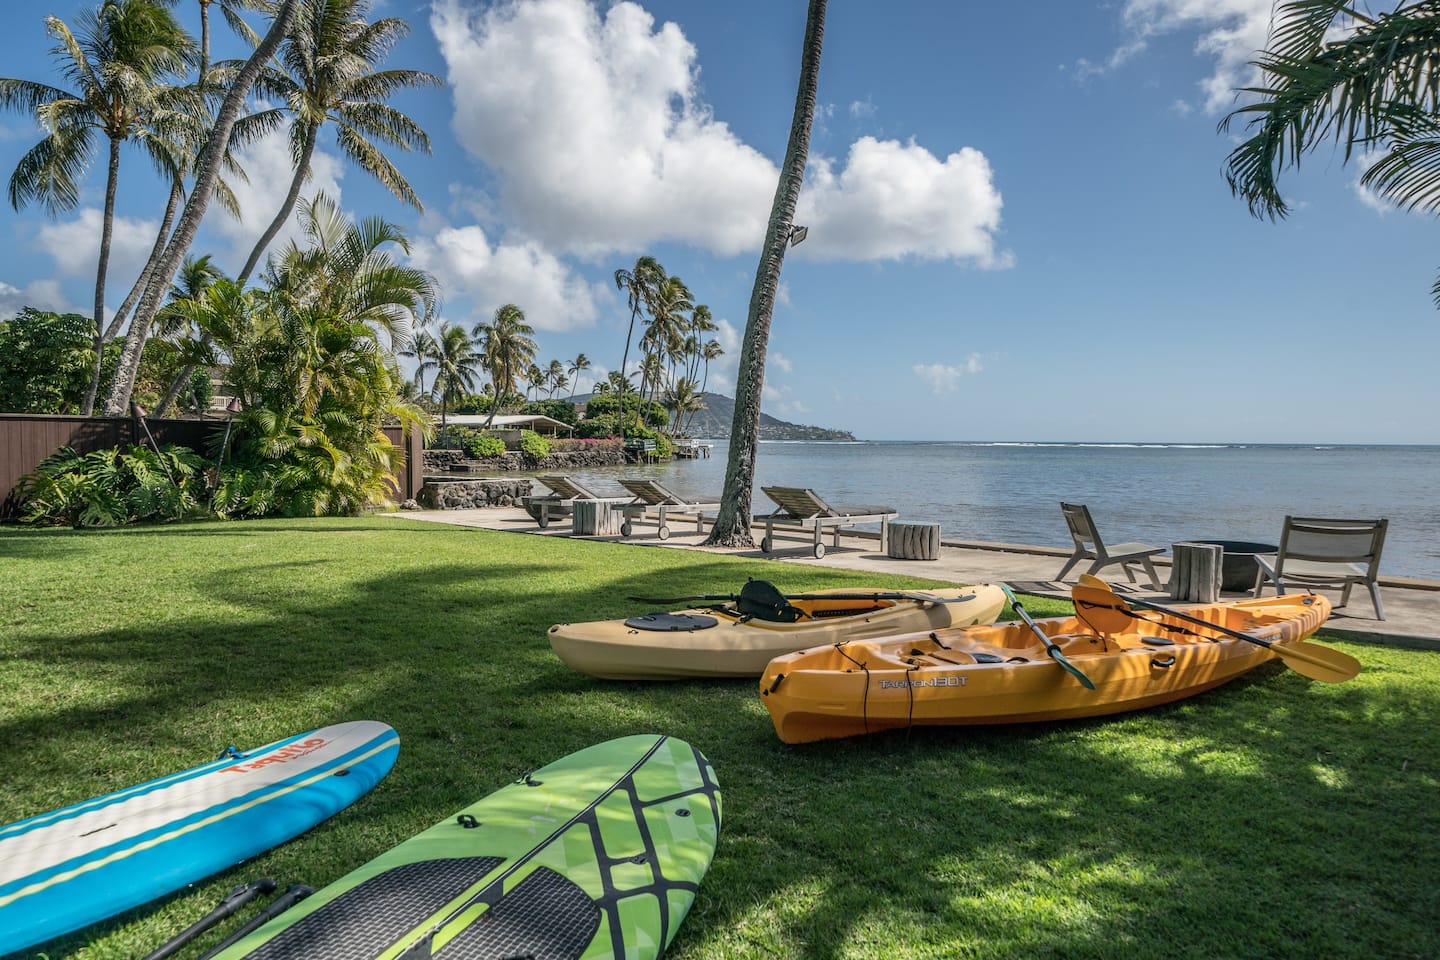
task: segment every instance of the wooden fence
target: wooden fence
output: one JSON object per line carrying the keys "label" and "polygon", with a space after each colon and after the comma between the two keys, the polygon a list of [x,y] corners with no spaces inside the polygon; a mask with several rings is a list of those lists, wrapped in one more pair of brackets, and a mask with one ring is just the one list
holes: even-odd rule
{"label": "wooden fence", "polygon": [[[17,481],[62,446],[68,446],[80,453],[149,441],[137,418],[111,418],[32,414],[0,413],[0,509],[0,519],[11,519],[17,506],[14,489]],[[145,422],[156,443],[182,445],[206,454],[221,442],[226,423],[224,419],[199,420],[146,418]],[[383,428],[392,445],[400,447],[404,455],[403,468],[392,479],[398,500],[414,499],[423,483],[423,440],[417,432],[404,433],[400,426]]]}

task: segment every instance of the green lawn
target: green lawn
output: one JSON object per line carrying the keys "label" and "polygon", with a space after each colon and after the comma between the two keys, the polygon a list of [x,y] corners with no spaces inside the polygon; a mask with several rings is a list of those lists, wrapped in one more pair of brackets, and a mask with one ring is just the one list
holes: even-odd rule
{"label": "green lawn", "polygon": [[[0,822],[7,822],[212,759],[227,743],[247,748],[333,721],[377,718],[401,733],[399,764],[373,792],[322,826],[243,867],[47,947],[48,957],[135,959],[201,915],[237,882],[264,875],[318,887],[529,770],[596,741],[644,731],[673,734],[700,747],[715,765],[726,816],[715,862],[669,956],[674,960],[726,958],[1179,957],[1436,958],[1440,944],[1440,654],[1337,641],[1366,668],[1346,685],[1315,684],[1276,663],[1189,702],[1115,719],[1021,727],[932,729],[800,746],[779,743],[751,680],[653,684],[601,682],[569,671],[550,653],[544,631],[555,621],[609,618],[648,610],[625,596],[733,592],[752,574],[792,591],[855,583],[908,586],[919,582],[702,553],[489,532],[382,518],[248,522],[97,532],[0,530]],[[1036,616],[1064,613],[1069,605],[1034,598],[1025,604]],[[227,931],[225,926],[180,955],[194,958]]]}

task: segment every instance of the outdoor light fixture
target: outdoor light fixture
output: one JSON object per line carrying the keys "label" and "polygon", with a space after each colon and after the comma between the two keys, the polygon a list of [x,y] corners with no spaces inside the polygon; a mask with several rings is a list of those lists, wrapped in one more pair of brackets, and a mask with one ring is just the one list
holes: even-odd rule
{"label": "outdoor light fixture", "polygon": [[132,401],[130,404],[130,409],[132,416],[143,420],[147,415],[147,411],[137,402]]}
{"label": "outdoor light fixture", "polygon": [[226,406],[227,418],[225,431],[213,471],[207,471],[211,474],[210,483],[210,502],[212,507],[218,490],[221,469],[227,452],[233,424],[234,415],[242,411],[243,405],[238,397],[231,397]]}
{"label": "outdoor light fixture", "polygon": [[804,226],[792,226],[789,235],[789,244],[793,247],[798,245],[805,240],[808,234],[808,227]]}

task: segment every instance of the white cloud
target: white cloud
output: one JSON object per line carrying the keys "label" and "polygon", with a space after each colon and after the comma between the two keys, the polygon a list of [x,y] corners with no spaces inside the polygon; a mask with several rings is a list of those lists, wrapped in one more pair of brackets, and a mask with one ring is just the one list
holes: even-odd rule
{"label": "white cloud", "polygon": [[594,325],[597,314],[597,301],[610,298],[606,287],[588,284],[557,258],[535,243],[493,244],[479,225],[442,228],[412,242],[412,262],[435,275],[448,295],[456,293],[465,295],[478,312],[469,322],[489,318],[496,308],[510,302],[522,307],[530,324],[538,330],[561,331]]}
{"label": "white cloud", "polygon": [[849,106],[849,114],[854,119],[871,119],[875,117],[877,113],[877,109],[873,102],[868,99],[861,101],[853,101]]}
{"label": "white cloud", "polygon": [[955,391],[958,387],[960,380],[965,376],[979,373],[983,368],[980,355],[973,353],[957,364],[916,364],[912,369],[919,378],[928,385],[936,396]]}
{"label": "white cloud", "polygon": [[[762,240],[778,176],[778,165],[736,136],[699,96],[697,51],[674,22],[658,26],[649,12],[624,0],[602,11],[586,0],[505,0],[474,11],[457,0],[435,0],[430,22],[447,65],[457,140],[500,179],[499,201],[513,232],[555,251],[589,257],[646,250],[664,242],[685,242],[725,257],[757,250]],[[922,146],[864,138],[852,146],[844,170],[824,157],[813,160],[800,201],[799,221],[811,226],[810,240],[796,254],[831,259],[892,259],[905,256],[975,260],[985,266],[1005,266],[1010,257],[993,249],[1001,204],[985,156],[967,147],[940,160]]]}
{"label": "white cloud", "polygon": [[1233,106],[1235,89],[1250,84],[1255,72],[1249,64],[1266,44],[1272,14],[1273,0],[1127,0],[1123,10],[1123,22],[1133,37],[1114,54],[1104,69],[1116,67],[1144,48],[1145,41],[1154,36],[1185,30],[1199,31],[1194,50],[1199,54],[1214,59],[1213,72],[1200,83],[1205,109],[1213,114]]}
{"label": "white cloud", "polygon": [[23,307],[29,306],[38,310],[62,313],[80,313],[90,317],[92,309],[83,309],[71,303],[63,293],[57,280],[43,279],[30,282],[22,289],[0,280],[0,320],[12,319]]}
{"label": "white cloud", "polygon": [[635,3],[621,2],[602,13],[585,0],[543,0],[496,3],[479,12],[464,10],[457,0],[438,0],[430,21],[446,61],[455,103],[454,129],[466,149],[503,177],[502,201],[526,231],[551,248],[589,255],[642,249],[663,240],[686,240],[727,255],[755,248],[763,233],[777,174],[771,161],[741,141],[696,98],[696,50],[673,22],[656,28],[653,17]]}
{"label": "white cloud", "polygon": [[999,227],[1002,198],[994,186],[989,162],[981,152],[967,147],[947,156],[943,162],[913,142],[882,141],[866,136],[853,143],[844,168],[837,172],[829,158],[814,158],[807,177],[811,187],[800,198],[795,220],[810,227],[802,252],[823,259],[894,259],[910,256],[926,259],[971,259],[986,267],[1008,267],[1013,259],[1009,252],[995,250],[995,232]]}
{"label": "white cloud", "polygon": [[772,365],[785,373],[789,373],[793,372],[793,362],[787,357],[775,351],[769,351],[767,354],[767,365]]}
{"label": "white cloud", "polygon": [[[75,219],[59,222],[48,222],[39,227],[37,235],[39,246],[53,258],[60,274],[93,279],[97,269],[103,219],[102,209],[86,206]],[[127,293],[147,261],[160,226],[159,220],[139,220],[116,216],[113,220],[110,256],[107,266],[107,299],[119,303]]]}

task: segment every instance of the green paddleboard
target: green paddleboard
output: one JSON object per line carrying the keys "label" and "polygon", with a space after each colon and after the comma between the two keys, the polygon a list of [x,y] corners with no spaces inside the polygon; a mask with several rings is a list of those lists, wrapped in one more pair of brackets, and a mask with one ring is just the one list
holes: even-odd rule
{"label": "green paddleboard", "polygon": [[432,956],[445,960],[598,960],[602,958],[641,960],[658,957],[672,940],[713,857],[721,818],[721,797],[711,766],[699,751],[682,741],[657,734],[616,739],[583,749],[532,772],[358,868],[219,954],[215,960],[415,960]]}

